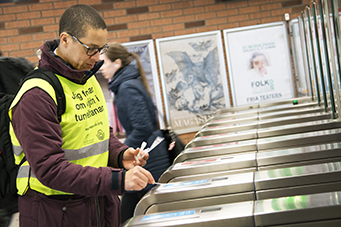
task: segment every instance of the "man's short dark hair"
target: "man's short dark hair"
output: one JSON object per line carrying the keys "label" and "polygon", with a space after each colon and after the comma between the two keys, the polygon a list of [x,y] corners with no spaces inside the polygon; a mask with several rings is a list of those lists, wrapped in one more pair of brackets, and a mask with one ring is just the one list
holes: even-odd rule
{"label": "man's short dark hair", "polygon": [[86,29],[90,28],[97,29],[107,29],[105,22],[95,9],[90,6],[81,4],[77,4],[67,8],[61,17],[59,23],[59,35],[63,32],[68,32],[72,34],[78,38],[84,37],[86,34]]}

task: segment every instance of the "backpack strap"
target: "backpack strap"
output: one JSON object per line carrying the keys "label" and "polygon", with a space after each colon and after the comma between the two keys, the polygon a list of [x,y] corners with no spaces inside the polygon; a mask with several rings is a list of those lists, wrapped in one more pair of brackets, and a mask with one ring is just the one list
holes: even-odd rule
{"label": "backpack strap", "polygon": [[40,68],[36,68],[38,69],[33,70],[27,74],[27,75],[24,79],[21,84],[22,84],[27,80],[33,78],[38,78],[46,80],[54,89],[56,94],[57,106],[57,116],[60,123],[61,121],[61,115],[65,113],[66,103],[64,91],[62,86],[59,80],[56,75],[52,72],[46,69]]}

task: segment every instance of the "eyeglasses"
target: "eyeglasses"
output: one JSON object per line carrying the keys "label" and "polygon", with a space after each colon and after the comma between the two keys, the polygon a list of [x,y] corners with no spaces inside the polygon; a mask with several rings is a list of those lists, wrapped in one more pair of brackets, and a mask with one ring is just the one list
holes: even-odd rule
{"label": "eyeglasses", "polygon": [[76,40],[87,49],[86,55],[87,54],[88,56],[92,56],[98,53],[98,51],[100,55],[106,52],[109,47],[109,46],[110,45],[106,44],[101,48],[88,47],[87,45],[82,42],[76,37],[70,33],[68,32],[66,33],[70,35],[70,36]]}

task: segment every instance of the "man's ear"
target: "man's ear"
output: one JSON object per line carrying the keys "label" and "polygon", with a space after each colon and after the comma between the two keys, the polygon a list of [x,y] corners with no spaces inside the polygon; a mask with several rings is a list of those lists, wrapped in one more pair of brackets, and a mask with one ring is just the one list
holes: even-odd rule
{"label": "man's ear", "polygon": [[59,39],[60,37],[60,45],[64,45],[62,46],[68,45],[69,41],[69,39],[70,35],[69,35],[65,32],[63,32],[61,33]]}

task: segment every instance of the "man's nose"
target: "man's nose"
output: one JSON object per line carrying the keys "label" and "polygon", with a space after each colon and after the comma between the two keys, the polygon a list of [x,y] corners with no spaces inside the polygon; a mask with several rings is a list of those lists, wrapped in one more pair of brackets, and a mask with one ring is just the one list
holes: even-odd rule
{"label": "man's nose", "polygon": [[100,60],[100,55],[98,51],[97,53],[91,56],[91,58],[95,60],[96,62]]}

